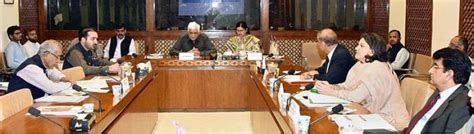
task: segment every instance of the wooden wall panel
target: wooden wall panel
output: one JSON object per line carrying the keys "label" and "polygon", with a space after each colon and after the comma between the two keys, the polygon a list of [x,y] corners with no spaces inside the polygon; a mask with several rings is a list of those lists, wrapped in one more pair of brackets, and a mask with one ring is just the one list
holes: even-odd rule
{"label": "wooden wall panel", "polygon": [[460,19],[460,27],[459,34],[467,38],[470,44],[469,56],[474,57],[474,52],[472,48],[474,47],[474,0],[461,0]]}
{"label": "wooden wall panel", "polygon": [[36,0],[20,0],[20,7],[19,11],[20,17],[20,26],[24,28],[33,28],[38,29],[38,5],[37,7],[38,1]]}
{"label": "wooden wall panel", "polygon": [[406,15],[406,22],[405,45],[408,50],[413,53],[418,53],[426,55],[431,55],[431,51],[432,29],[432,24],[433,0],[407,0]]}
{"label": "wooden wall panel", "polygon": [[384,37],[388,37],[389,19],[389,0],[371,0],[369,5],[371,12],[369,12],[368,17],[371,23],[368,24],[370,24],[369,29],[371,29],[370,33],[371,32],[374,32],[380,35],[386,39],[388,39]]}

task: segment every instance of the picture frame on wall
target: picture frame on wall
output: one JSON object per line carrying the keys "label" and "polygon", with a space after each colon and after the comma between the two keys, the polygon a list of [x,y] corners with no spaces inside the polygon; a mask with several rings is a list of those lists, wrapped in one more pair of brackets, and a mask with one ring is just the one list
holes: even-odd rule
{"label": "picture frame on wall", "polygon": [[14,4],[14,0],[4,0],[4,4]]}

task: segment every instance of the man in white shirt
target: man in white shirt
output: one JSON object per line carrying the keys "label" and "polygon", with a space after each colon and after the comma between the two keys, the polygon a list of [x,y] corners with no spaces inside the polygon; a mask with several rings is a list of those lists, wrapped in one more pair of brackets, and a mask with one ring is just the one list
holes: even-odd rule
{"label": "man in white shirt", "polygon": [[109,59],[115,59],[115,60],[127,55],[131,55],[135,53],[136,53],[135,47],[135,43],[134,39],[126,35],[127,31],[124,24],[117,26],[115,30],[116,36],[114,36],[109,39],[107,44],[104,50],[104,58]]}
{"label": "man in white shirt", "polygon": [[28,58],[33,56],[36,55],[39,49],[40,45],[40,43],[38,43],[38,38],[37,31],[34,29],[28,29],[26,32],[26,39],[28,40],[23,46],[27,54]]}
{"label": "man in white shirt", "polygon": [[437,89],[429,99],[425,105],[411,120],[409,126],[405,129],[405,133],[411,133],[415,134],[422,133],[453,133],[460,129],[470,118],[471,115],[469,110],[470,108],[468,104],[469,100],[468,95],[468,88],[464,86],[468,81],[471,69],[470,67],[471,63],[469,59],[459,50],[448,48],[444,48],[437,51],[433,55],[433,66],[429,71],[430,77],[430,81]]}
{"label": "man in white shirt", "polygon": [[408,51],[400,41],[401,39],[401,35],[399,31],[397,30],[393,30],[389,32],[389,37],[388,51],[387,49],[388,55],[388,60],[394,70],[395,69],[407,68],[408,66],[409,53]]}
{"label": "man in white shirt", "polygon": [[58,64],[60,60],[61,50],[62,50],[59,46],[59,42],[52,40],[47,40],[40,46],[38,54],[26,60],[18,67],[16,72],[12,76],[9,82],[8,92],[12,92],[24,88],[28,88],[32,94],[32,98],[35,99],[42,97],[46,94],[53,94],[69,88],[74,82],[70,82],[57,68]]}

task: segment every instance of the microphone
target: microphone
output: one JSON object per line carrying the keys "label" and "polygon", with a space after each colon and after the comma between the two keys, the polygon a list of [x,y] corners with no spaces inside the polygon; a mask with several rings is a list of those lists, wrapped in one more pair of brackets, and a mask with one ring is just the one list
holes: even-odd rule
{"label": "microphone", "polygon": [[98,101],[99,105],[98,109],[97,109],[93,111],[99,112],[101,112],[106,111],[102,108],[101,104],[101,101],[96,95],[92,94],[89,93],[91,92],[85,91],[81,88],[83,87],[78,86],[80,85],[75,84],[71,86],[73,87],[72,88],[77,91],[79,92],[83,92],[90,96]]}
{"label": "microphone", "polygon": [[318,122],[324,118],[330,115],[339,113],[340,112],[344,109],[343,105],[341,104],[337,104],[339,105],[334,106],[331,111],[332,112],[327,113],[323,116],[314,121],[309,124],[310,125],[314,123]]}
{"label": "microphone", "polygon": [[[121,88],[120,92],[121,92],[122,95],[123,93],[123,86],[120,80],[117,79],[107,74],[108,75],[104,75],[116,82],[119,83],[119,84]],[[138,76],[137,72],[138,74],[139,72],[139,71],[136,71],[136,74],[135,74],[137,78]]]}
{"label": "microphone", "polygon": [[266,57],[269,58],[270,58],[274,56],[274,55],[275,54],[271,53]]}
{"label": "microphone", "polygon": [[290,69],[290,71],[289,69],[287,73],[280,76],[276,78],[276,80],[272,83],[270,84],[275,84],[276,82],[289,75],[294,75],[295,74],[295,70],[294,69]]}
{"label": "microphone", "polygon": [[290,104],[291,98],[295,96],[296,95],[302,91],[297,91],[297,92],[288,97],[287,102],[286,108],[286,112],[288,112],[290,108],[290,106],[289,108]]}
{"label": "microphone", "polygon": [[63,129],[63,133],[65,134],[66,133],[66,129],[60,124],[48,118],[41,115],[41,111],[33,107],[31,107],[28,109],[28,113],[29,113],[34,116],[37,117],[41,117],[49,121],[50,122],[54,123],[55,124]]}
{"label": "microphone", "polygon": [[286,74],[290,75],[294,75],[296,71],[293,69],[289,69],[291,70],[288,70]]}

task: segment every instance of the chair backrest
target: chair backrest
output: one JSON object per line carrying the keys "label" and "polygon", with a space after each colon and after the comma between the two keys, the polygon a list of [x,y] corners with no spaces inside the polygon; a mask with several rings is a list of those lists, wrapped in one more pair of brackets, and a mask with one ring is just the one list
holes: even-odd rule
{"label": "chair backrest", "polygon": [[402,80],[401,85],[401,91],[402,97],[406,105],[407,110],[411,117],[413,117],[417,112],[421,110],[426,102],[432,94],[434,92],[434,88],[428,82],[420,80],[413,78],[406,78]]}
{"label": "chair backrest", "polygon": [[4,52],[0,52],[0,70],[4,71],[7,70],[8,70],[8,68],[6,60],[5,53]]}
{"label": "chair backrest", "polygon": [[326,53],[319,49],[319,48],[316,43],[312,42],[308,43],[303,43],[302,46],[302,56],[306,63],[305,64],[305,68],[307,69],[311,69],[311,70],[321,66],[325,54]]}
{"label": "chair backrest", "polygon": [[432,65],[432,60],[430,56],[428,56],[420,54],[416,54],[415,62],[413,66],[414,73],[417,74],[428,74],[428,72]]}
{"label": "chair backrest", "polygon": [[2,121],[18,112],[19,112],[26,108],[30,107],[33,103],[33,99],[30,90],[26,88],[25,88],[7,94],[2,96],[0,96],[0,121]]}
{"label": "chair backrest", "polygon": [[85,78],[85,74],[83,68],[81,66],[78,66],[70,68],[63,70],[62,69],[62,73],[66,76],[66,78],[72,81],[84,80],[83,79]]}
{"label": "chair backrest", "polygon": [[416,58],[416,53],[410,53],[409,56],[408,63],[408,67],[406,68],[410,69],[413,69],[415,64]]}

